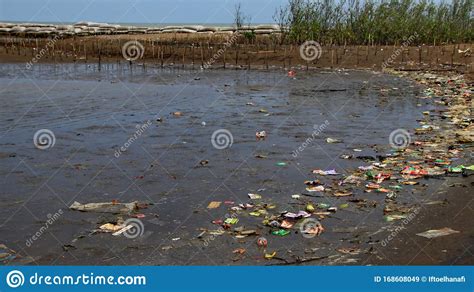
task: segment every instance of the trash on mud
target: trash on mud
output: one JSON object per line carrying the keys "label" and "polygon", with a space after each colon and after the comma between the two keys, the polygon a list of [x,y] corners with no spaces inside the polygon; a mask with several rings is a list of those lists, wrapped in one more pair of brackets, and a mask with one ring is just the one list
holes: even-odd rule
{"label": "trash on mud", "polygon": [[257,217],[259,217],[267,214],[267,211],[263,209],[261,209],[259,210],[250,212],[249,215]]}
{"label": "trash on mud", "polygon": [[354,155],[347,154],[344,154],[340,155],[341,160],[342,159],[347,159],[345,160],[350,159],[354,158]]}
{"label": "trash on mud", "polygon": [[313,172],[311,173],[321,175],[323,176],[330,175],[337,175],[340,173],[337,173],[335,169],[330,170],[326,170],[316,169],[311,171]]}
{"label": "trash on mud", "polygon": [[430,239],[453,234],[460,233],[460,231],[457,231],[447,227],[444,228],[436,230],[428,230],[424,232],[420,233],[417,233],[416,235],[424,237]]}
{"label": "trash on mud", "polygon": [[257,239],[257,245],[260,247],[266,247],[268,246],[268,242],[266,238],[262,237],[261,237]]}
{"label": "trash on mud", "polygon": [[250,199],[255,200],[263,198],[260,196],[262,195],[257,194],[249,193],[248,196]]}
{"label": "trash on mud", "polygon": [[275,235],[281,236],[285,236],[291,233],[290,231],[284,229],[280,229],[278,230],[272,231],[272,234]]}
{"label": "trash on mud", "polygon": [[327,138],[326,141],[327,143],[332,144],[338,143],[342,143],[343,141],[337,139],[331,138]]}
{"label": "trash on mud", "polygon": [[293,226],[295,224],[287,220],[283,220],[280,225],[281,228],[287,229],[291,229]]}
{"label": "trash on mud", "polygon": [[92,203],[82,204],[76,201],[68,208],[75,210],[85,212],[89,212],[110,213],[117,214],[121,213],[123,214],[127,214],[139,209],[141,207],[137,201],[129,203],[106,202],[102,203]]}
{"label": "trash on mud", "polygon": [[322,234],[325,230],[323,226],[318,222],[315,224],[304,224],[301,231],[303,232],[301,233],[312,235],[316,235],[318,236]]}
{"label": "trash on mud", "polygon": [[124,228],[125,226],[123,224],[119,224],[107,223],[100,226],[99,229],[104,232],[116,232]]}
{"label": "trash on mud", "polygon": [[253,235],[258,235],[258,234],[257,230],[250,229],[246,229],[243,227],[239,227],[234,229],[234,232],[237,233],[236,238],[244,238]]}
{"label": "trash on mud", "polygon": [[347,248],[343,247],[344,248],[338,248],[337,251],[344,254],[357,255],[361,253],[361,249],[359,248],[351,247]]}
{"label": "trash on mud", "polygon": [[225,230],[219,229],[215,230],[210,230],[207,232],[211,235],[218,236],[225,234]]}
{"label": "trash on mud", "polygon": [[238,223],[239,219],[237,218],[229,218],[225,219],[224,223],[226,224],[230,224],[233,225],[237,223]]}
{"label": "trash on mud", "polygon": [[256,135],[257,140],[264,139],[268,136],[267,135],[266,131],[258,131],[257,130]]}
{"label": "trash on mud", "polygon": [[310,192],[321,192],[325,191],[325,187],[321,185],[317,186],[311,186],[306,188],[307,191]]}
{"label": "trash on mud", "polygon": [[352,196],[352,192],[348,191],[338,191],[334,193],[334,196],[337,197],[341,197]]}
{"label": "trash on mud", "polygon": [[385,221],[390,222],[397,220],[399,220],[407,218],[407,215],[401,214],[395,214],[391,215],[388,215],[384,216]]}
{"label": "trash on mud", "polygon": [[114,236],[118,236],[131,229],[134,228],[134,225],[129,225],[125,226],[121,229],[111,234]]}
{"label": "trash on mud", "polygon": [[284,217],[293,219],[306,218],[311,216],[311,214],[310,214],[305,211],[300,211],[297,213],[287,212],[283,214]]}
{"label": "trash on mud", "polygon": [[6,263],[16,258],[16,252],[10,249],[5,245],[4,244],[0,244],[0,263]]}
{"label": "trash on mud", "polygon": [[214,209],[218,208],[221,204],[221,202],[217,201],[213,201],[209,203],[207,207],[209,209]]}
{"label": "trash on mud", "polygon": [[318,180],[306,180],[308,181],[304,181],[305,186],[306,185],[313,186],[321,185],[321,182]]}
{"label": "trash on mud", "polygon": [[259,154],[258,154],[254,156],[256,157],[254,158],[264,159],[268,158],[268,156]]}
{"label": "trash on mud", "polygon": [[266,258],[264,259],[273,259],[276,255],[276,251],[272,252],[274,253],[265,253],[264,257]]}
{"label": "trash on mud", "polygon": [[247,251],[246,250],[245,248],[238,248],[232,251],[234,252],[232,253],[237,254],[243,254]]}
{"label": "trash on mud", "polygon": [[313,204],[310,203],[306,205],[306,211],[310,213],[311,213],[315,212],[315,208]]}

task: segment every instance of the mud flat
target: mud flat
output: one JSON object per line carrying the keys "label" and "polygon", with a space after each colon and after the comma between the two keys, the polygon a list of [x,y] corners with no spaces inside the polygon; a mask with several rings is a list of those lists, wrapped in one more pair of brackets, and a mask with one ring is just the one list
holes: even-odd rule
{"label": "mud flat", "polygon": [[[188,70],[103,62],[83,64],[37,64],[27,71],[22,63],[1,64],[2,149],[0,158],[2,243],[15,252],[4,264],[180,265],[365,264],[430,264],[425,253],[436,262],[451,264],[472,264],[472,257],[466,257],[462,249],[472,252],[467,244],[472,241],[472,228],[464,219],[472,218],[472,177],[449,171],[449,167],[472,164],[471,121],[469,117],[472,85],[456,74],[444,77],[426,75],[402,76],[361,70],[296,70],[295,77],[282,70]],[[125,214],[75,211],[68,208],[76,201],[83,203],[106,202],[123,203],[138,202],[136,209]],[[131,218],[141,221],[141,236],[130,238],[97,231],[106,224],[116,226]],[[325,230],[318,236],[304,236],[303,218],[287,219],[300,211],[307,211]],[[415,233],[448,227],[460,232],[426,242]],[[389,136],[399,128],[409,132],[410,143],[395,150]],[[36,132],[45,128],[54,133],[54,144],[32,142]],[[227,148],[212,144],[213,133],[228,130]],[[387,244],[381,244],[412,212],[416,215]],[[286,235],[270,221],[282,222],[294,224]],[[321,176],[311,170],[334,170],[339,174]],[[262,236],[268,242],[266,248],[256,243]],[[266,138],[256,139],[256,132],[265,131]],[[401,173],[409,165],[415,173]],[[413,238],[414,244],[406,247],[407,237]],[[324,186],[325,191],[314,191],[316,186]],[[238,204],[254,205],[245,209]]]}

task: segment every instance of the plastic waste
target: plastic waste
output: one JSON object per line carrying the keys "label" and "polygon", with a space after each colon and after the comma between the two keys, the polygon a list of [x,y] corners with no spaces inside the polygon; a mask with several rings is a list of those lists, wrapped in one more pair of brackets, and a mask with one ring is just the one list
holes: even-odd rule
{"label": "plastic waste", "polygon": [[273,231],[272,230],[272,234],[275,235],[281,236],[285,236],[291,233],[290,231],[283,229],[279,229],[281,230]]}
{"label": "plastic waste", "polygon": [[139,206],[138,202],[124,203],[109,202],[103,203],[92,203],[82,204],[76,201],[69,207],[70,209],[85,212],[91,212],[112,213],[117,214],[121,213],[125,214],[130,213],[133,211],[138,210]]}
{"label": "plastic waste", "polygon": [[209,209],[214,209],[218,208],[221,204],[221,202],[217,201],[213,201],[209,203],[207,207]]}
{"label": "plastic waste", "polygon": [[460,233],[460,231],[457,231],[447,227],[444,228],[436,230],[428,230],[424,232],[420,233],[417,233],[418,236],[421,236],[430,239],[438,237],[445,236],[453,234]]}
{"label": "plastic waste", "polygon": [[249,193],[248,196],[250,199],[255,200],[263,198],[260,196],[262,195],[257,194]]}
{"label": "plastic waste", "polygon": [[229,224],[233,225],[239,222],[239,219],[237,218],[226,218],[224,222],[225,224]]}
{"label": "plastic waste", "polygon": [[260,247],[266,247],[268,246],[268,242],[266,238],[262,237],[259,237],[257,240],[257,245]]}
{"label": "plastic waste", "polygon": [[274,253],[265,253],[265,256],[264,254],[265,259],[271,259],[275,257],[276,255],[276,251],[272,252]]}
{"label": "plastic waste", "polygon": [[322,176],[331,175],[337,175],[340,173],[337,173],[335,169],[330,170],[326,170],[316,169],[311,171],[313,172],[311,173],[315,174],[324,175]]}

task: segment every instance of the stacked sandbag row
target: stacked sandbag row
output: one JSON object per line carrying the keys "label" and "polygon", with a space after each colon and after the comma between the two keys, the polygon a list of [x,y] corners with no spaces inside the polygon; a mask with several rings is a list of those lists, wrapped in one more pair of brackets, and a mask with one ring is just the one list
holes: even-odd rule
{"label": "stacked sandbag row", "polygon": [[0,35],[50,36],[50,35],[73,36],[107,35],[120,34],[147,34],[170,33],[183,33],[187,34],[191,33],[208,34],[231,34],[237,31],[242,32],[251,32],[260,35],[267,35],[281,32],[279,25],[268,25],[248,26],[238,29],[234,27],[208,27],[200,25],[171,26],[159,27],[148,27],[126,26],[116,25],[104,23],[88,22],[79,22],[72,25],[61,25],[45,24],[25,23],[21,24],[15,23],[0,23]]}

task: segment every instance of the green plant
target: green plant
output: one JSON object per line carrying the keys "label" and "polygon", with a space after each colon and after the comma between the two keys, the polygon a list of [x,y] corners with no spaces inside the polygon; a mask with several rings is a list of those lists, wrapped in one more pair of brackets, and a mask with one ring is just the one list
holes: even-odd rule
{"label": "green plant", "polygon": [[414,36],[413,44],[434,43],[467,43],[472,42],[474,33],[473,16],[473,0],[453,0],[448,3],[440,1],[426,0],[288,0],[287,5],[278,8],[273,19],[284,29],[283,40],[292,43],[301,43],[308,40],[314,40],[324,44],[352,44],[356,45],[383,44],[399,44]]}

